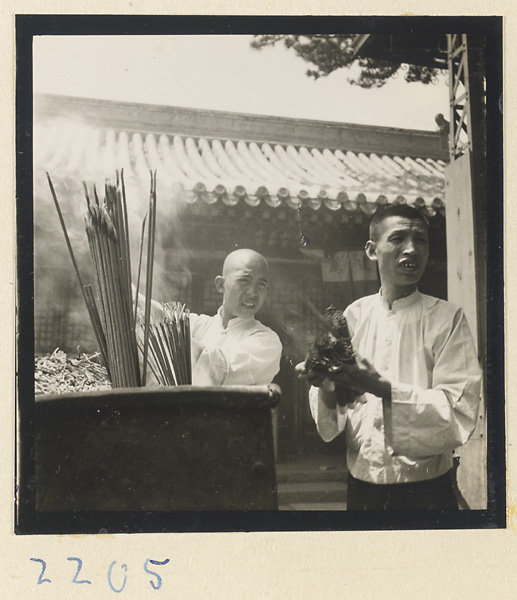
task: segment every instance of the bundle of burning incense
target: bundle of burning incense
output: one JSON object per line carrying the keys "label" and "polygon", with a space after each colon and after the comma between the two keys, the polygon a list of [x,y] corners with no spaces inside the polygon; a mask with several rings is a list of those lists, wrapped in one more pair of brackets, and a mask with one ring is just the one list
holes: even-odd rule
{"label": "bundle of burning incense", "polygon": [[322,319],[327,329],[327,333],[317,338],[306,360],[305,365],[305,369],[319,369],[325,371],[332,369],[339,369],[342,364],[353,364],[355,361],[355,354],[351,342],[350,336],[346,319],[341,311],[331,306],[326,311],[325,315]]}
{"label": "bundle of burning incense", "polygon": [[163,304],[163,318],[150,326],[149,346],[151,359],[148,364],[158,382],[163,385],[188,385],[192,383],[191,364],[190,311],[179,303],[170,302]]}
{"label": "bundle of burning incense", "polygon": [[[116,185],[106,184],[104,202],[100,201],[94,187],[94,201],[90,201],[87,186],[83,183],[88,209],[85,224],[92,262],[98,299],[97,302],[90,285],[83,285],[51,179],[47,176],[66,241],[95,333],[102,358],[108,372],[113,387],[131,387],[145,385],[145,373],[147,361],[150,312],[150,300],[146,303],[144,328],[145,336],[143,348],[144,362],[144,371],[141,377],[136,335],[136,321],[133,311],[133,301],[131,287],[131,269],[127,207],[123,175],[117,172]],[[149,206],[146,290],[149,300],[152,292],[152,275],[156,219],[156,174],[151,175],[151,190]],[[142,247],[145,230],[145,219],[142,231]],[[140,280],[140,260],[138,278]]]}

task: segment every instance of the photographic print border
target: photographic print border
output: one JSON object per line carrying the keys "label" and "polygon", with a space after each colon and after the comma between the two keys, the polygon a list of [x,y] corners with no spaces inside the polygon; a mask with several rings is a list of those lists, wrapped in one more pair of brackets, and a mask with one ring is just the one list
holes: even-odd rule
{"label": "photographic print border", "polygon": [[[505,453],[503,249],[503,145],[501,103],[502,93],[502,19],[498,17],[300,17],[179,16],[50,15],[16,15],[16,177],[18,304],[17,393],[19,449],[16,456],[20,469],[16,484],[18,496],[15,531],[20,534],[75,533],[127,533],[261,531],[326,531],[503,528],[506,523],[506,476]],[[488,504],[486,510],[461,511],[456,514],[436,513],[354,513],[318,511],[245,512],[221,511],[152,513],[148,512],[39,513],[35,510],[34,435],[34,332],[32,136],[32,39],[38,35],[123,35],[305,33],[400,33],[425,31],[483,33],[487,41],[487,131],[486,136],[487,158],[487,344],[487,454]]]}

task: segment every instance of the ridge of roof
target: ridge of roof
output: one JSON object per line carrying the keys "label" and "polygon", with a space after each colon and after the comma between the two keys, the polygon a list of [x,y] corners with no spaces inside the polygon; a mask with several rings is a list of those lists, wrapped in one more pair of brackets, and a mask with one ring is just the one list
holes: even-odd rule
{"label": "ridge of roof", "polygon": [[360,152],[421,157],[443,160],[448,160],[447,146],[439,132],[356,124],[251,114],[234,112],[126,102],[50,94],[34,94],[34,115],[41,118],[52,115],[94,117],[98,125],[127,131],[186,135],[184,136],[264,143],[277,143],[296,146],[308,146],[314,148],[328,148],[332,150],[346,148],[355,152]]}
{"label": "ridge of roof", "polygon": [[439,137],[439,132],[428,130],[383,126],[318,119],[287,117],[283,116],[222,110],[159,104],[133,102],[55,94],[40,93],[34,95],[35,99],[47,100],[51,102],[67,102],[80,104],[109,105],[116,106],[137,107],[150,110],[170,110],[178,112],[199,114],[228,116],[252,118],[262,120],[295,123],[309,123],[319,125],[334,126],[362,130],[413,133],[433,137]]}

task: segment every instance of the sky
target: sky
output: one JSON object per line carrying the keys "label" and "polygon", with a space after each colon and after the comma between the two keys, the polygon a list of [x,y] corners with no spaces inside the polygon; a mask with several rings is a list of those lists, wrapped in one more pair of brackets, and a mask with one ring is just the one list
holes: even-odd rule
{"label": "sky", "polygon": [[445,76],[436,84],[406,83],[402,73],[379,89],[363,89],[347,82],[353,72],[342,69],[316,81],[305,74],[311,66],[282,45],[256,50],[250,47],[252,36],[227,35],[143,36],[42,36],[34,39],[34,63],[33,77],[34,93],[46,93],[122,101],[265,115],[436,131],[435,115],[442,112],[448,119],[448,90]]}

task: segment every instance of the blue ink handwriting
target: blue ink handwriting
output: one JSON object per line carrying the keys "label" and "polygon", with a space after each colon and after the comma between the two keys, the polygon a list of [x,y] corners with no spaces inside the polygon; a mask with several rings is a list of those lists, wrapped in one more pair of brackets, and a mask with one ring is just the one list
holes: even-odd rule
{"label": "blue ink handwriting", "polygon": [[[117,567],[117,561],[115,560],[110,563],[107,574],[107,581],[109,586],[112,591],[118,594],[122,592],[125,588],[129,578],[128,565],[124,563]],[[149,565],[160,567],[168,564],[171,560],[167,559],[161,561],[147,558],[143,565],[143,571],[154,578],[149,580],[149,583],[153,590],[161,590],[163,583],[162,578],[156,570],[151,569]],[[85,579],[79,579],[79,575],[83,567],[83,560],[78,557],[68,557],[66,561],[77,562],[77,568],[74,576],[71,582],[75,584],[83,584],[92,585],[92,581]],[[37,582],[37,586],[46,583],[52,583],[50,578],[44,577],[47,567],[47,563],[42,559],[33,557],[29,559],[34,562],[40,563],[41,567]]]}

